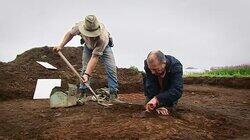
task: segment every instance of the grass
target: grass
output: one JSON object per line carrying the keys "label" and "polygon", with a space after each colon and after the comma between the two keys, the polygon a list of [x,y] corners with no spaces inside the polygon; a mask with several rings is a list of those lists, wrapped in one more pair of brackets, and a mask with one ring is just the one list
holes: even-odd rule
{"label": "grass", "polygon": [[184,76],[187,77],[250,77],[250,65],[241,65],[243,66],[238,66],[222,67],[217,69],[213,69],[209,71],[201,73],[188,73],[188,74]]}

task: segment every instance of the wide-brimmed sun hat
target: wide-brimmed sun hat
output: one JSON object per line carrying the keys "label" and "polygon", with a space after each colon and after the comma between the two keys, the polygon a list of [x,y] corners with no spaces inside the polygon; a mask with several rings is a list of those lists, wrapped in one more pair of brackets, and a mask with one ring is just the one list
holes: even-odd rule
{"label": "wide-brimmed sun hat", "polygon": [[85,17],[84,21],[83,21],[78,24],[79,30],[84,36],[91,37],[96,37],[100,35],[103,31],[103,24],[100,23],[95,15],[89,15]]}

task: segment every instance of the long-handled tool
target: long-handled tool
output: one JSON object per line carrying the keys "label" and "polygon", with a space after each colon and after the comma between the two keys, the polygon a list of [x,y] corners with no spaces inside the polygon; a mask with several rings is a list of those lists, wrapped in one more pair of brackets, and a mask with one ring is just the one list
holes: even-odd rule
{"label": "long-handled tool", "polygon": [[88,83],[84,83],[83,81],[84,81],[82,77],[80,75],[70,63],[65,57],[60,50],[58,53],[59,55],[64,61],[68,66],[77,76],[80,80],[80,82],[81,82],[86,85],[88,89],[89,89],[96,99],[98,103],[98,104],[108,107],[111,105],[113,104],[109,104],[101,103],[98,98],[94,91],[90,86]]}

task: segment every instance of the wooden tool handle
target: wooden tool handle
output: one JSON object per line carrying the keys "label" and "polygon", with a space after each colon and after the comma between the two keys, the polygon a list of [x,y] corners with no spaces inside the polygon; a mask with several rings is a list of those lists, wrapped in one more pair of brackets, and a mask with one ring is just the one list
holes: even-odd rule
{"label": "wooden tool handle", "polygon": [[[60,56],[68,66],[69,68],[70,66],[70,68],[77,76],[81,81],[82,82],[84,81],[82,77],[80,75],[70,63],[61,52],[60,50],[58,53]],[[98,100],[98,99],[94,91],[90,86],[90,85],[86,83],[82,83],[84,84],[87,86],[87,89],[88,87],[93,94],[97,100]]]}

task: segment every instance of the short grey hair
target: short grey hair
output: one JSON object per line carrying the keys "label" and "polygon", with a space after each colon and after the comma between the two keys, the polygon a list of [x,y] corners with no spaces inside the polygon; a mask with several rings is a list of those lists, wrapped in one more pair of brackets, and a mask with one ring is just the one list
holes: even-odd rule
{"label": "short grey hair", "polygon": [[148,55],[147,58],[147,62],[148,64],[152,64],[155,60],[154,58],[156,58],[159,62],[164,63],[166,63],[166,58],[164,54],[165,53],[163,53],[159,50],[155,51],[151,51]]}

